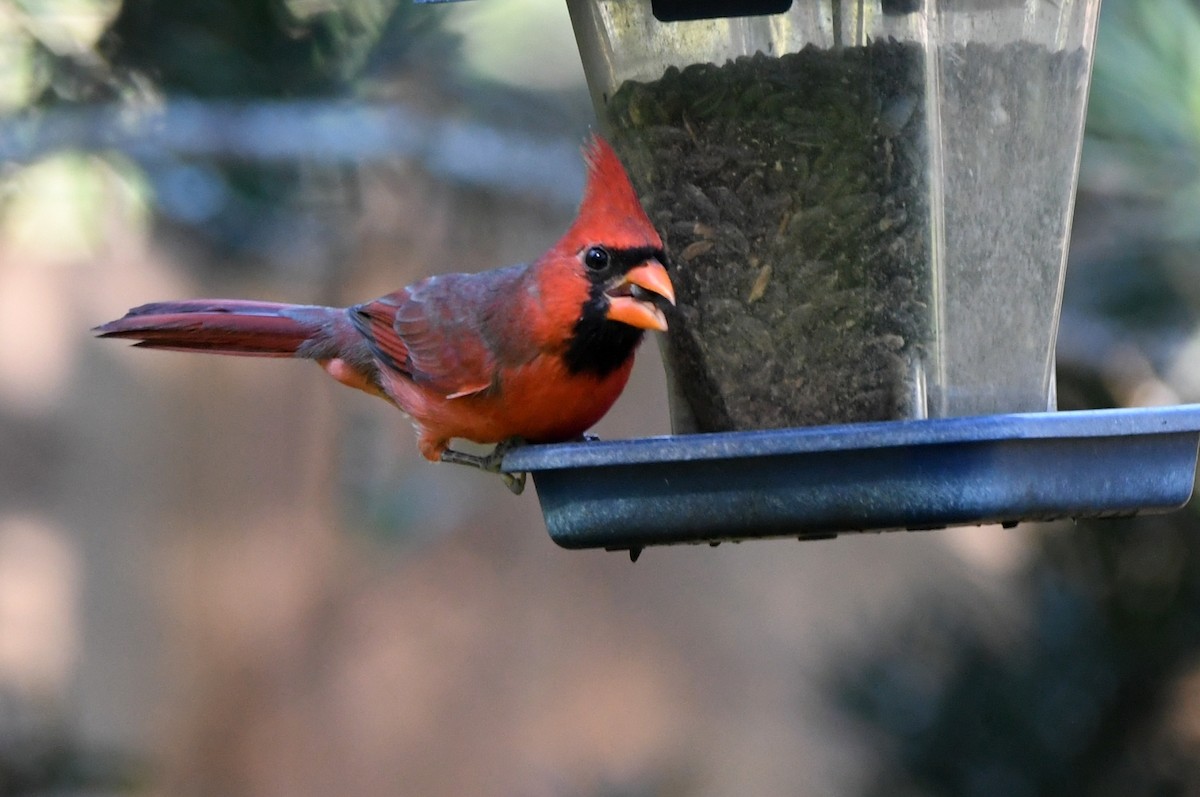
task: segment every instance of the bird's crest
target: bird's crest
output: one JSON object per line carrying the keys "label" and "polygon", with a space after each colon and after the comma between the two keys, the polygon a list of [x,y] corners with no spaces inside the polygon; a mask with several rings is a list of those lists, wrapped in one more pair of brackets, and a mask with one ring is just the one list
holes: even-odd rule
{"label": "bird's crest", "polygon": [[600,135],[593,135],[584,148],[583,153],[587,166],[586,187],[577,218],[567,235],[582,245],[586,243],[603,243],[615,248],[661,247],[661,240],[645,213],[620,159],[610,145]]}

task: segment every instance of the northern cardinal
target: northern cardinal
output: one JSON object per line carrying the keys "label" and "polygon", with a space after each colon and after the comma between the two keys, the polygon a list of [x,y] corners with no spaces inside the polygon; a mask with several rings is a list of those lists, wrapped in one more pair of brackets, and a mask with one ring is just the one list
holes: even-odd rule
{"label": "northern cardinal", "polygon": [[[497,472],[505,446],[517,442],[557,442],[578,438],[608,411],[625,386],[644,330],[668,328],[662,305],[676,301],[661,238],[648,219],[616,154],[598,135],[584,148],[588,179],[578,216],[562,238],[536,261],[478,273],[436,275],[372,301],[344,308],[235,300],[196,300],[145,304],[94,330],[102,337],[135,338],[137,347],[249,356],[298,357],[317,361],[335,380],[390,401],[414,420],[420,451],[428,460],[454,462]],[[452,437],[498,446],[491,456],[476,456],[448,448]],[[524,479],[504,475],[513,492],[520,492]]]}

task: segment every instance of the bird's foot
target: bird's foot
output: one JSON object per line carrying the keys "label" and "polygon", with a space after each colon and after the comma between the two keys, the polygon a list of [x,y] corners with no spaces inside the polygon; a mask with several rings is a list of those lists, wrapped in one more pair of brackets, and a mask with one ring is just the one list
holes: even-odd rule
{"label": "bird's foot", "polygon": [[500,470],[505,454],[525,443],[520,437],[514,437],[497,444],[493,451],[485,455],[476,455],[447,448],[440,454],[441,462],[468,466],[499,475],[513,494],[520,495],[524,490],[527,474],[523,472],[519,473],[507,473]]}

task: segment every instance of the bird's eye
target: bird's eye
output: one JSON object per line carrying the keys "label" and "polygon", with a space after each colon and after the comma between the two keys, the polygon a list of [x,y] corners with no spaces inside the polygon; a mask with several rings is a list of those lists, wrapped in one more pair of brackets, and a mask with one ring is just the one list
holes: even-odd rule
{"label": "bird's eye", "polygon": [[587,268],[596,271],[602,270],[608,266],[610,261],[610,254],[605,248],[598,246],[592,246],[584,253],[584,262]]}

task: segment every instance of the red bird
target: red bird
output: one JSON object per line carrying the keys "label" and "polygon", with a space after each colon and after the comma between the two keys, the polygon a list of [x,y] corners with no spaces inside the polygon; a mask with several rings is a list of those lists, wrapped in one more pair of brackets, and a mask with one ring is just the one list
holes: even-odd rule
{"label": "red bird", "polygon": [[[452,462],[498,472],[503,451],[516,442],[557,442],[578,438],[607,412],[626,385],[644,329],[665,330],[668,326],[660,303],[675,304],[662,241],[644,212],[616,154],[604,140],[595,136],[585,150],[588,171],[586,189],[576,220],[558,242],[536,261],[479,273],[436,275],[370,302],[343,308],[235,300],[197,300],[146,304],[95,330],[102,337],[135,338],[137,347],[248,356],[295,357],[316,360],[335,380],[388,400],[411,417],[418,432],[419,451],[429,460]],[[448,448],[452,437],[499,445],[490,456],[475,456]],[[513,492],[520,492],[524,479],[504,476]]]}

